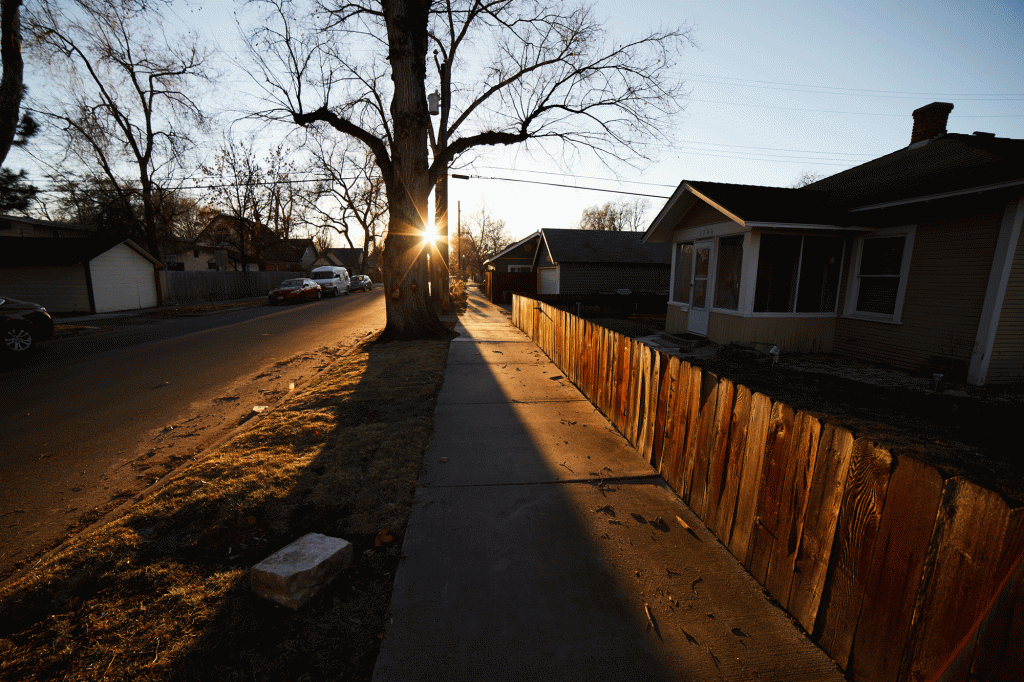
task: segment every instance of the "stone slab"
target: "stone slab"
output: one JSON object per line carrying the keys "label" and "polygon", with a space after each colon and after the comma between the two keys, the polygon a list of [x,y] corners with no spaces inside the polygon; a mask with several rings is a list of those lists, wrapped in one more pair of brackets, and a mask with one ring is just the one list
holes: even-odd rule
{"label": "stone slab", "polygon": [[353,550],[351,543],[345,540],[310,532],[260,562],[251,570],[251,587],[257,595],[291,609],[296,610],[305,604],[320,590],[328,584],[343,570],[352,564]]}

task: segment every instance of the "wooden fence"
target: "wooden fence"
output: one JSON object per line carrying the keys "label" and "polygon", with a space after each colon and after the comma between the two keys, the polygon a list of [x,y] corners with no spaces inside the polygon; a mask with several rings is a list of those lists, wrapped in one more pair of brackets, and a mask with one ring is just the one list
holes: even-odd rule
{"label": "wooden fence", "polygon": [[524,294],[533,297],[537,292],[537,274],[532,272],[522,273],[515,273],[488,271],[485,274],[485,282],[484,289],[486,297],[492,302],[498,304],[506,304],[511,302],[513,294]]}
{"label": "wooden fence", "polygon": [[286,279],[307,276],[303,273],[276,271],[239,272],[200,271],[161,271],[165,305],[218,301],[257,297],[267,295],[269,291]]}
{"label": "wooden fence", "polygon": [[961,478],[944,479],[937,469],[907,457],[895,457],[883,448],[732,382],[556,308],[522,296],[513,297],[513,321],[610,420],[770,594],[856,682],[949,682],[979,679],[994,682],[1020,680],[1024,674],[1024,508],[1013,508],[999,495]]}

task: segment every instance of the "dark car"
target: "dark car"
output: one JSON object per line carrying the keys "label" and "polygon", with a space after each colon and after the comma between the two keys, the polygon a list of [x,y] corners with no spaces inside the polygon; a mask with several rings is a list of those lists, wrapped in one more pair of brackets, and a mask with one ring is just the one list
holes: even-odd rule
{"label": "dark car", "polygon": [[302,302],[310,300],[321,300],[322,292],[320,285],[308,278],[297,278],[283,281],[277,288],[269,292],[268,299],[271,304],[293,302]]}
{"label": "dark car", "polygon": [[2,342],[0,352],[8,356],[21,356],[32,350],[38,342],[52,339],[54,331],[54,323],[52,318],[43,307],[33,303],[0,297],[0,338]]}
{"label": "dark car", "polygon": [[369,276],[365,275],[356,275],[351,278],[349,286],[350,291],[360,290],[361,291],[372,291],[373,284]]}

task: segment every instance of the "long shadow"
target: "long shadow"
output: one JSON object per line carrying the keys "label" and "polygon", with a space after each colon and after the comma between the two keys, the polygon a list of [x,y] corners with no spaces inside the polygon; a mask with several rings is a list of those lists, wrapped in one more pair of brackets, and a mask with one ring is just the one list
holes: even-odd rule
{"label": "long shadow", "polygon": [[[384,628],[393,575],[398,563],[406,513],[420,468],[422,450],[403,446],[405,436],[426,444],[441,374],[422,374],[394,361],[410,344],[371,347],[365,370],[349,392],[309,390],[281,408],[303,415],[270,432],[261,423],[235,440],[232,456],[213,459],[165,488],[152,504],[143,503],[125,518],[125,529],[98,533],[86,542],[95,549],[86,562],[74,547],[59,558],[52,583],[27,583],[6,594],[0,609],[0,639],[17,643],[56,619],[67,624],[55,638],[54,651],[28,663],[39,680],[68,674],[123,679],[153,678],[191,680],[369,679]],[[255,597],[249,587],[249,567],[309,531],[344,538],[354,543],[355,565],[297,613]],[[228,495],[204,495],[203,490],[250,478]],[[119,613],[105,620],[85,595],[97,595],[96,603]],[[273,459],[268,451],[292,447],[295,457]],[[443,360],[446,344],[437,343],[431,352]],[[166,614],[181,616],[172,622]]]}

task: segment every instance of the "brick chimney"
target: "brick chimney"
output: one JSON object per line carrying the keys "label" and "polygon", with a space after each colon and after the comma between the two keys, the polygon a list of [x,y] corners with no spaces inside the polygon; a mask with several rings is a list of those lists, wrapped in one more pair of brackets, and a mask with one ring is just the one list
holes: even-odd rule
{"label": "brick chimney", "polygon": [[934,102],[913,111],[914,122],[912,134],[911,145],[920,142],[924,142],[945,134],[948,116],[954,107],[952,103]]}

